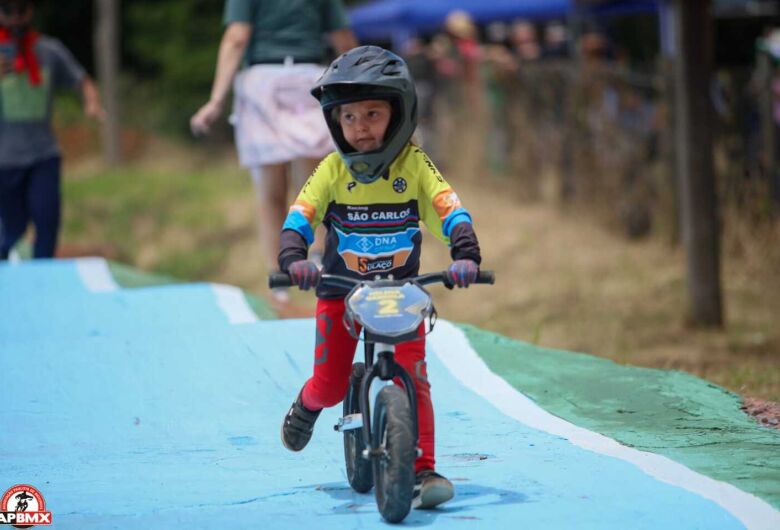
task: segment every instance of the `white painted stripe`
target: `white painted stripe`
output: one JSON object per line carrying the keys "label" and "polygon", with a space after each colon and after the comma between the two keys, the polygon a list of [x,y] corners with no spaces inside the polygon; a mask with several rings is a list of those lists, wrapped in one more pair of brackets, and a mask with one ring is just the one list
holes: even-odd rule
{"label": "white painted stripe", "polygon": [[256,315],[247,302],[242,290],[233,286],[221,284],[211,284],[216,297],[218,306],[226,315],[230,324],[241,324],[254,322],[258,320]]}
{"label": "white painted stripe", "polygon": [[81,258],[76,260],[76,267],[81,278],[87,289],[93,292],[105,292],[117,290],[119,288],[112,275],[105,259],[97,257]]}
{"label": "white painted stripe", "polygon": [[448,321],[439,320],[434,331],[429,337],[430,344],[435,355],[461,383],[489,401],[501,412],[535,429],[559,436],[584,449],[616,458],[633,464],[649,475],[659,480],[692,492],[717,503],[739,520],[749,529],[764,530],[775,530],[780,528],[780,512],[765,501],[730,484],[700,474],[664,456],[627,447],[608,437],[574,425],[545,411],[530,399],[518,391],[491,370],[473,349],[463,331]]}

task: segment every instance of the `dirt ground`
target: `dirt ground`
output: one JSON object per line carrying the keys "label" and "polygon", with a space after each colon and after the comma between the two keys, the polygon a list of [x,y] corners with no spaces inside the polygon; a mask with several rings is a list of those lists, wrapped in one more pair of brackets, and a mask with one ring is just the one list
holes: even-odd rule
{"label": "dirt ground", "polygon": [[752,398],[744,398],[742,410],[754,417],[762,425],[780,430],[780,403]]}

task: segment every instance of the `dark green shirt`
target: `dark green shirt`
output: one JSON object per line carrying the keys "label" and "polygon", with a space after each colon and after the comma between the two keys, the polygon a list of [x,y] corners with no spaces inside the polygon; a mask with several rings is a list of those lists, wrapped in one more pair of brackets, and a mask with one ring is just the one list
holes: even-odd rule
{"label": "dark green shirt", "polygon": [[295,62],[321,62],[325,49],[323,36],[330,32],[348,27],[349,23],[341,0],[226,0],[224,21],[226,25],[235,22],[243,22],[251,24],[253,29],[251,39],[246,54],[246,61],[250,64],[268,62],[283,62],[286,57],[292,57]]}

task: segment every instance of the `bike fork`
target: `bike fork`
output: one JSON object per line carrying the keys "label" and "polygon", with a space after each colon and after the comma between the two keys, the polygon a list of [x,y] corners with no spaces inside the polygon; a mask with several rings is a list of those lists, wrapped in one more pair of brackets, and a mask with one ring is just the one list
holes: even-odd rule
{"label": "bike fork", "polygon": [[372,438],[371,413],[377,396],[382,387],[392,383],[393,379],[397,378],[401,380],[409,401],[412,424],[413,436],[419,457],[420,453],[419,442],[417,408],[417,402],[414,383],[410,375],[394,360],[395,346],[390,344],[377,343],[369,345],[374,347],[366,351],[366,361],[372,360],[369,356],[373,357],[374,351],[378,351],[376,363],[372,363],[361,384],[360,395],[360,407],[362,418],[362,430],[365,447],[364,457],[381,456],[385,450],[381,447],[374,447],[371,442]]}

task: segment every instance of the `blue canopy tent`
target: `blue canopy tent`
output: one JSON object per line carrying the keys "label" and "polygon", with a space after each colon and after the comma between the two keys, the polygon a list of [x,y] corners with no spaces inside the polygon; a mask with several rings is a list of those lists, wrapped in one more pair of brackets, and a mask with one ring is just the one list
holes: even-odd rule
{"label": "blue canopy tent", "polygon": [[387,40],[396,44],[413,35],[431,33],[441,28],[447,15],[454,10],[462,10],[468,12],[477,23],[524,18],[534,20],[546,20],[566,17],[571,10],[572,0],[427,0],[377,0],[354,8],[350,12],[353,29],[361,41]]}
{"label": "blue canopy tent", "polygon": [[657,13],[659,6],[657,0],[623,0],[619,1],[608,1],[597,3],[587,8],[585,12],[590,16],[599,17],[605,17],[622,15],[643,14],[650,14]]}
{"label": "blue canopy tent", "polygon": [[468,12],[477,23],[484,24],[495,21],[510,21],[520,18],[539,21],[587,16],[599,18],[620,15],[655,13],[658,9],[658,0],[614,0],[595,2],[588,2],[579,0],[395,0],[374,0],[350,9],[353,29],[360,40],[365,42],[390,41],[396,49],[411,36],[429,34],[441,29],[448,14],[456,9]]}

